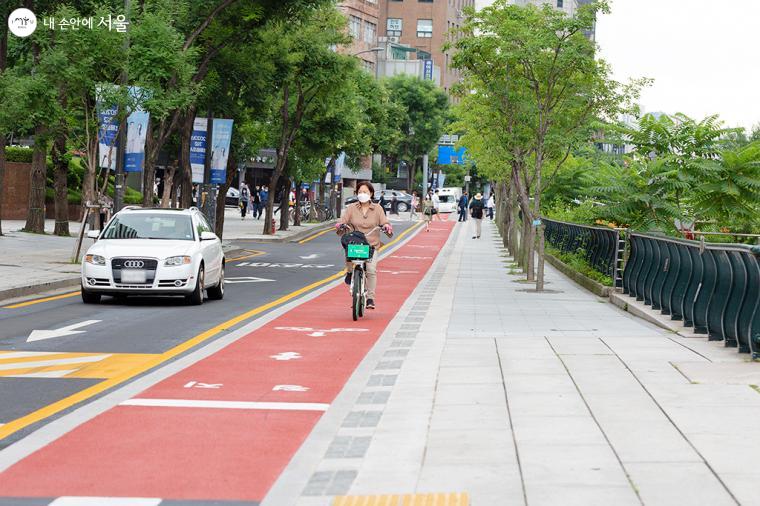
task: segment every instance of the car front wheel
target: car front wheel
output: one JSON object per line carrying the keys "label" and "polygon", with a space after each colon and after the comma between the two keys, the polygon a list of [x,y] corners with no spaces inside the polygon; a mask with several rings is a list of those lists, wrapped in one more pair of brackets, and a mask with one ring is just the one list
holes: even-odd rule
{"label": "car front wheel", "polygon": [[204,268],[202,265],[199,269],[195,288],[191,294],[186,297],[187,302],[192,305],[199,305],[203,304],[204,289],[205,279],[205,273]]}
{"label": "car front wheel", "polygon": [[407,203],[403,202],[400,202],[397,207],[397,211],[400,212],[407,212],[409,207]]}
{"label": "car front wheel", "polygon": [[81,293],[82,301],[86,304],[98,304],[101,300],[101,294],[91,292],[86,290],[82,286]]}

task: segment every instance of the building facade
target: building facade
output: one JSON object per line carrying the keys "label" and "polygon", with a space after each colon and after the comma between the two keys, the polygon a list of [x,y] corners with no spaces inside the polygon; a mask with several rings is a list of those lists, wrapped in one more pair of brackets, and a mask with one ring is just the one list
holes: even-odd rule
{"label": "building facade", "polygon": [[348,20],[348,30],[353,40],[350,45],[340,48],[340,52],[356,56],[360,58],[365,69],[374,75],[377,62],[377,52],[372,49],[377,47],[377,39],[379,35],[378,24],[379,6],[377,0],[344,0],[338,3],[338,7]]}
{"label": "building facade", "polygon": [[454,41],[459,35],[458,30],[464,22],[463,8],[474,5],[474,0],[379,0],[379,35],[388,37],[389,42],[408,46],[416,49],[418,60],[432,60],[432,68],[438,67],[440,74],[440,85],[448,94],[454,85],[460,81],[461,74],[451,66],[451,51],[443,52],[443,45],[451,36]]}

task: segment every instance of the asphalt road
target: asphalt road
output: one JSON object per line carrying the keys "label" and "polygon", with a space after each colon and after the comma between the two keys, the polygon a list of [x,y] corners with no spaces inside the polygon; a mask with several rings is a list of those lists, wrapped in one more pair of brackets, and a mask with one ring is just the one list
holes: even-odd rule
{"label": "asphalt road", "polygon": [[[329,277],[342,270],[343,256],[338,240],[331,231],[302,243],[261,243],[240,240],[236,245],[248,251],[227,262],[225,298],[221,301],[207,301],[201,306],[186,306],[182,298],[129,298],[122,302],[106,296],[99,305],[84,305],[78,295],[16,308],[0,307],[0,449],[5,447],[59,416],[83,404],[79,403],[44,417],[43,413],[50,405],[107,380],[118,378],[141,366],[165,363],[182,355],[172,353],[212,330],[213,337],[203,340],[204,345],[264,315],[279,305],[272,303]],[[33,331],[62,329],[73,325],[71,334],[29,341]],[[11,434],[3,434],[3,425],[34,416],[42,418]],[[393,222],[397,237],[410,226],[410,222]],[[229,320],[247,313],[244,320],[233,322]],[[89,402],[98,397],[94,394],[82,402]],[[226,322],[223,328],[212,329]]]}

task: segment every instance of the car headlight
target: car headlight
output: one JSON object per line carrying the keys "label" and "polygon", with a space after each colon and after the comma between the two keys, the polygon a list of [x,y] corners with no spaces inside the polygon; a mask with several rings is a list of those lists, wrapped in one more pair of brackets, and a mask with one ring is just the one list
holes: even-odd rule
{"label": "car headlight", "polygon": [[94,265],[97,265],[102,266],[106,265],[106,261],[105,257],[99,255],[87,254],[85,257],[85,261]]}
{"label": "car headlight", "polygon": [[164,265],[167,266],[176,266],[190,264],[192,260],[190,256],[175,256],[167,258]]}

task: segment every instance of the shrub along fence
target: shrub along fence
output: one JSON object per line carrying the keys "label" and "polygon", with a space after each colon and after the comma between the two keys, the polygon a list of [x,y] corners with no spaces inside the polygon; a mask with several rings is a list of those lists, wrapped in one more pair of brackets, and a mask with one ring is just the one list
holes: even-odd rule
{"label": "shrub along fence", "polygon": [[625,243],[621,234],[624,230],[605,227],[597,227],[581,225],[542,218],[542,222],[545,227],[545,238],[548,243],[562,252],[581,255],[596,270],[612,278],[615,288],[621,288],[623,283],[622,274]]}

